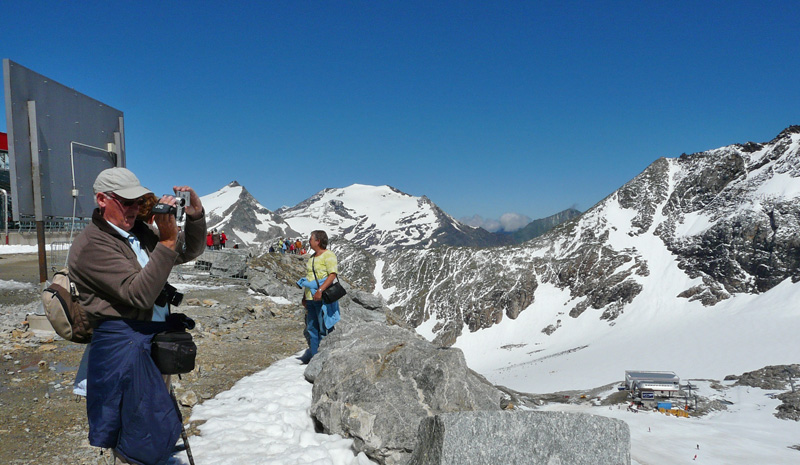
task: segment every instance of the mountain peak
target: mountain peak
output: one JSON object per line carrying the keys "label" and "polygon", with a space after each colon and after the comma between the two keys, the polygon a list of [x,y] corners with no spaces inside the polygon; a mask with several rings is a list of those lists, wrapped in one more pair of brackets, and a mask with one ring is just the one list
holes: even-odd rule
{"label": "mountain peak", "polygon": [[490,233],[465,227],[445,213],[425,196],[417,197],[387,185],[377,186],[361,184],[353,184],[343,188],[326,188],[294,207],[282,208],[278,212],[293,229],[305,234],[315,229],[324,228],[330,236],[339,236],[363,247],[373,253],[381,253],[401,247],[414,247],[427,248],[436,245],[494,245],[495,239]]}
{"label": "mountain peak", "polygon": [[205,212],[209,229],[224,229],[231,240],[247,246],[265,243],[278,237],[299,237],[298,233],[285,223],[281,217],[263,206],[241,185],[237,181],[233,181],[217,191],[201,197]]}
{"label": "mountain peak", "polygon": [[800,134],[800,125],[791,125],[785,129],[778,135],[776,139],[778,139],[786,137],[792,134]]}

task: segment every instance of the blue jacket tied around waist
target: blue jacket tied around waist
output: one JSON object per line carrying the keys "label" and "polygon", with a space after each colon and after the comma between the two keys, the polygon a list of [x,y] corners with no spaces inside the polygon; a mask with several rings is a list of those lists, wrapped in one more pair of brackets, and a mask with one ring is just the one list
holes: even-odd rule
{"label": "blue jacket tied around waist", "polygon": [[[328,329],[333,328],[336,323],[340,320],[340,311],[338,301],[330,304],[322,303],[322,313],[325,326]],[[306,278],[302,278],[295,283],[301,287],[309,288],[313,293],[319,288],[319,284],[314,280],[309,280]]]}
{"label": "blue jacket tied around waist", "polygon": [[94,331],[89,359],[88,374],[87,412],[89,424],[89,440],[92,447],[115,448],[116,452],[132,463],[144,465],[155,465],[165,462],[171,455],[181,432],[181,419],[160,372],[151,358],[151,342],[154,335],[167,329],[167,323],[127,320],[105,320]]}

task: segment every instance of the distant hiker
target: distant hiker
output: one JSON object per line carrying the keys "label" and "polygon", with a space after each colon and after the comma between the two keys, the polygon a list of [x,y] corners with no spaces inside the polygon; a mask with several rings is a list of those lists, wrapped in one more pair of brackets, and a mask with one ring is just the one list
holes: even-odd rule
{"label": "distant hiker", "polygon": [[295,243],[295,249],[296,253],[300,253],[302,254],[301,250],[303,247],[303,245],[300,239],[297,239]]}
{"label": "distant hiker", "polygon": [[212,237],[213,249],[215,250],[219,250],[220,248],[220,235],[216,230],[212,230]]}
{"label": "distant hiker", "polygon": [[239,244],[236,242],[234,242],[234,244],[232,248],[234,249],[238,249],[239,248]]}
{"label": "distant hiker", "polygon": [[220,236],[220,242],[221,248],[225,248],[225,245],[227,241],[227,237],[224,232],[225,231],[221,231]]}
{"label": "distant hiker", "polygon": [[287,244],[287,240],[286,242],[285,240],[281,242],[281,253],[284,254],[285,254],[288,247]]}
{"label": "distant hiker", "polygon": [[[269,248],[269,253],[275,253],[274,245],[273,247],[272,244]],[[234,247],[235,249],[236,247],[236,243]]]}
{"label": "distant hiker", "polygon": [[208,249],[213,249],[213,243],[212,232],[210,231],[208,231],[206,239],[206,244]]}
{"label": "distant hiker", "polygon": [[[117,463],[134,463],[151,464],[164,463],[172,454],[182,429],[180,415],[161,374],[150,355],[149,348],[153,334],[167,330],[179,314],[169,315],[169,304],[159,299],[172,267],[192,260],[203,252],[203,237],[206,233],[205,217],[200,199],[189,186],[174,187],[175,191],[190,192],[190,204],[186,206],[186,222],[183,234],[179,236],[176,220],[173,214],[158,214],[153,217],[157,229],[136,218],[138,209],[146,202],[145,197],[152,193],[141,185],[137,177],[126,168],[111,168],[100,172],[94,183],[95,200],[98,206],[93,213],[91,222],[75,240],[71,248],[68,265],[72,281],[77,288],[80,302],[86,310],[93,329],[87,373],[87,415],[89,426],[89,442],[92,446],[113,449]],[[174,196],[163,196],[159,203],[175,205]]]}
{"label": "distant hiker", "polygon": [[330,304],[324,304],[322,300],[322,292],[333,283],[338,273],[338,264],[336,255],[327,249],[328,243],[328,236],[324,231],[316,230],[311,233],[309,242],[314,254],[307,262],[307,270],[305,278],[298,281],[298,285],[306,288],[302,302],[306,309],[306,329],[308,336],[309,348],[301,358],[302,363],[308,363],[317,352],[321,339],[334,329],[334,325],[339,319],[339,305],[337,301]]}

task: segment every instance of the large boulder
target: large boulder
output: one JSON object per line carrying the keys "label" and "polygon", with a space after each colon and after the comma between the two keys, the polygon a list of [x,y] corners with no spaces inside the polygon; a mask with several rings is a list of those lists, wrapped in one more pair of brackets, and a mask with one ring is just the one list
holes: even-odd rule
{"label": "large boulder", "polygon": [[340,281],[347,291],[347,295],[339,300],[342,319],[343,321],[358,320],[365,321],[386,322],[386,312],[390,311],[381,298],[360,289],[353,287],[348,283]]}
{"label": "large boulder", "polygon": [[459,349],[436,347],[410,330],[375,322],[343,321],[323,340],[319,353],[313,358],[306,371],[306,377],[314,383],[311,413],[325,432],[353,438],[357,449],[380,463],[390,465],[406,463],[417,441],[417,432],[421,420],[443,413],[464,411],[487,410],[499,411],[502,393],[473,372],[467,367],[463,354]]}
{"label": "large boulder", "polygon": [[241,250],[231,249],[229,250],[207,251],[203,254],[203,258],[207,258],[212,263],[209,272],[210,276],[225,278],[236,278],[243,279],[247,277],[249,255],[247,251]]}
{"label": "large boulder", "polygon": [[302,296],[302,290],[296,286],[293,288],[288,285],[273,272],[269,270],[265,272],[258,271],[250,269],[250,273],[249,288],[256,292],[267,296],[276,297],[283,297],[292,300],[296,299],[299,302]]}
{"label": "large boulder", "polygon": [[514,411],[491,412],[480,411],[441,414],[424,419],[420,425],[418,442],[408,465],[485,465],[508,464],[551,465],[557,464],[584,465],[630,465],[630,434],[628,425],[620,420],[585,414],[560,412]]}

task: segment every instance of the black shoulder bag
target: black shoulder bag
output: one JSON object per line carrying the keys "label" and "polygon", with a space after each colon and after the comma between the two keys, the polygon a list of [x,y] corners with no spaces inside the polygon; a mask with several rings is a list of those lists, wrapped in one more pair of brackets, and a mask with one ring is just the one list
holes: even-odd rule
{"label": "black shoulder bag", "polygon": [[171,326],[169,330],[155,334],[151,344],[151,356],[162,374],[168,375],[189,373],[194,369],[197,350],[196,344],[193,342],[192,335],[185,330],[195,328],[195,323],[192,319],[181,313],[174,313],[167,316],[167,324]]}
{"label": "black shoulder bag", "polygon": [[[332,283],[329,287],[322,291],[322,299],[324,303],[329,304],[338,301],[342,297],[346,295],[346,291],[339,281],[338,274],[336,274],[336,281]],[[314,263],[315,257],[312,257],[312,271],[318,286],[320,286],[314,267],[315,261]]]}
{"label": "black shoulder bag", "polygon": [[190,373],[195,367],[195,360],[197,352],[196,344],[193,341],[191,334],[185,331],[168,331],[156,334],[153,338],[151,346],[151,355],[156,365],[162,374],[169,375]]}

